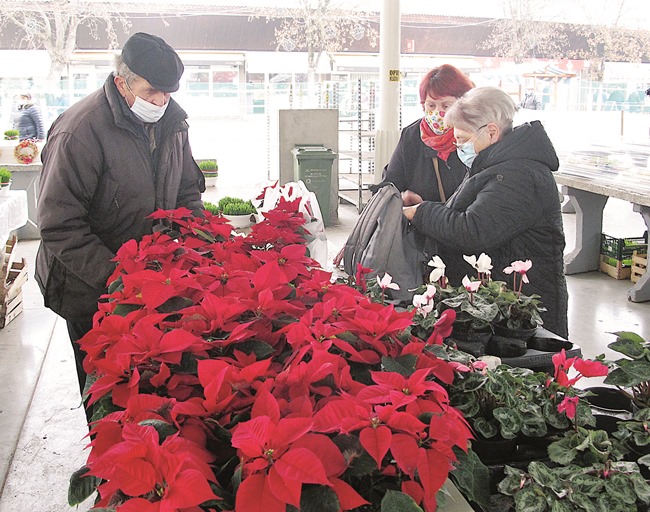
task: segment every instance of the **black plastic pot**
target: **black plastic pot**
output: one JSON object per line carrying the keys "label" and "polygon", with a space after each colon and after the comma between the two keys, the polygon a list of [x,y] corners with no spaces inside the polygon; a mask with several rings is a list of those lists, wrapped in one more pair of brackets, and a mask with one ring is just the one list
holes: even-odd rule
{"label": "black plastic pot", "polygon": [[492,331],[462,331],[454,329],[450,338],[456,343],[458,349],[462,351],[470,354],[477,358],[487,354],[487,345],[492,335]]}
{"label": "black plastic pot", "polygon": [[520,339],[526,341],[530,339],[536,334],[537,328],[521,329],[510,329],[502,325],[498,324],[494,324],[493,327],[495,334],[508,338]]}
{"label": "black plastic pot", "polygon": [[505,337],[495,334],[491,338],[487,346],[487,354],[497,356],[502,358],[523,356],[527,351],[528,348],[525,340],[513,338]]}

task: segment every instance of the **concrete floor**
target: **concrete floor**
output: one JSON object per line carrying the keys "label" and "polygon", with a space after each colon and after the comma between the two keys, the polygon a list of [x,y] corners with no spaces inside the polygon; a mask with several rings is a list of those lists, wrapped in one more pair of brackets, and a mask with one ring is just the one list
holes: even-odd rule
{"label": "concrete floor", "polygon": [[[32,511],[45,512],[59,512],[67,510],[67,489],[69,476],[85,462],[84,446],[87,430],[77,391],[73,357],[64,322],[43,306],[41,295],[33,278],[34,258],[38,241],[19,241],[17,252],[28,261],[30,278],[24,287],[24,312],[0,332],[0,367],[2,374],[0,401],[0,493],[0,512]],[[591,357],[607,351],[605,346],[614,340],[614,336],[608,333],[619,330],[633,330],[650,340],[650,302],[638,304],[628,302],[626,296],[630,281],[618,281],[598,272],[567,276],[570,296],[569,311],[570,339],[581,347],[584,356]],[[605,211],[604,231],[614,236],[638,236],[646,229],[640,216],[632,212],[631,205],[611,199]],[[330,259],[343,244],[357,216],[356,207],[340,204],[338,225],[327,229]],[[211,201],[249,184],[239,183],[222,186],[205,194],[205,198]],[[574,215],[564,214],[568,251],[574,246]],[[77,509],[86,512],[92,505],[88,503]]]}

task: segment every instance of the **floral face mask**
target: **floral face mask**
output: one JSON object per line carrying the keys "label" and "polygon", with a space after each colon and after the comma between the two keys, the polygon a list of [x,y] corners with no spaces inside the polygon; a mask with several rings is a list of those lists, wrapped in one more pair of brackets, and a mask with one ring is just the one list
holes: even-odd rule
{"label": "floral face mask", "polygon": [[424,118],[427,124],[436,135],[443,135],[447,130],[445,125],[444,120],[445,111],[425,111]]}

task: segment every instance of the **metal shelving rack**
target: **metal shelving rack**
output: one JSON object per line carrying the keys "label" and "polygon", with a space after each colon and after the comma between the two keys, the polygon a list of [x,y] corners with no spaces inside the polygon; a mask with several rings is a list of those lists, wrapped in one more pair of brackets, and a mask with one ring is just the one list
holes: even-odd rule
{"label": "metal shelving rack", "polygon": [[[356,91],[351,91],[356,109],[356,118],[340,118],[340,134],[349,136],[348,142],[350,149],[342,149],[346,145],[341,143],[339,149],[339,163],[343,159],[350,161],[350,172],[341,172],[341,163],[339,174],[339,199],[356,205],[360,212],[370,196],[368,185],[374,182],[375,122],[376,88],[373,82],[367,84],[368,92],[367,105],[364,101],[364,86],[360,78],[357,82]],[[356,174],[353,170],[353,164],[356,160]]]}

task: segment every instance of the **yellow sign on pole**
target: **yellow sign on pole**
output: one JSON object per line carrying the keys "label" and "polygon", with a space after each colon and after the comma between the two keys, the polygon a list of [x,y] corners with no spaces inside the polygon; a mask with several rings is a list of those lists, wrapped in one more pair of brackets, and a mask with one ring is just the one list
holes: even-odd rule
{"label": "yellow sign on pole", "polygon": [[389,81],[394,82],[399,82],[401,78],[401,75],[400,70],[389,70]]}

